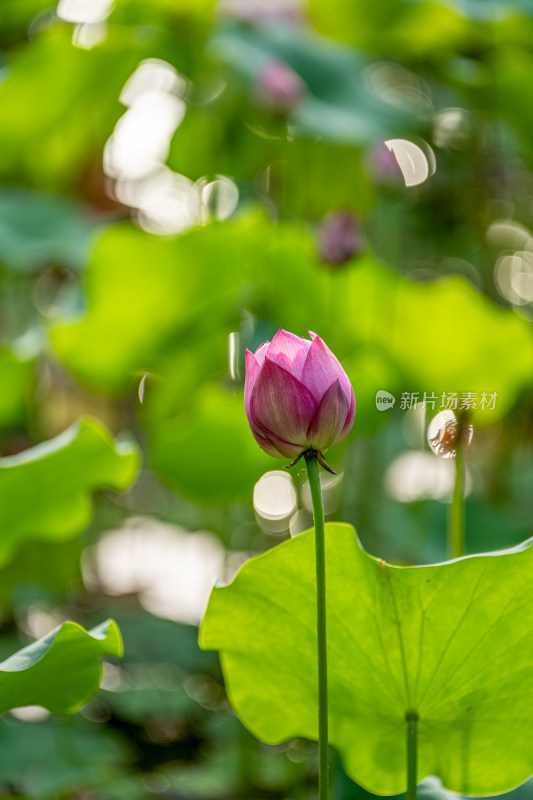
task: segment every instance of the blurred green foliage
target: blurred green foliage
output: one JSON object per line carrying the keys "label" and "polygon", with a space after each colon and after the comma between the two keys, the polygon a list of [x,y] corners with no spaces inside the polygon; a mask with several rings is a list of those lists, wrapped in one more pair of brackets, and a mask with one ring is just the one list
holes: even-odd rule
{"label": "blurred green foliage", "polygon": [[92,488],[103,487],[118,490],[126,488],[132,481],[138,469],[139,455],[135,446],[129,441],[114,442],[102,425],[90,419],[82,419],[54,440],[44,443],[24,453],[4,458],[0,461],[0,490],[9,501],[3,506],[0,524],[3,530],[0,553],[0,563],[7,563],[18,545],[26,539],[40,539],[65,540],[77,535],[87,527],[91,513],[89,495]]}

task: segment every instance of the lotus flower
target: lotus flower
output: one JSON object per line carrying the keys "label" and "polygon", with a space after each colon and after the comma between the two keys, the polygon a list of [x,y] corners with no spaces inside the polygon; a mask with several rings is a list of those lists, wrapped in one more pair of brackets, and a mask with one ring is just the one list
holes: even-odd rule
{"label": "lotus flower", "polygon": [[254,354],[246,350],[246,373],[244,399],[246,413],[253,435],[262,449],[271,456],[297,459],[308,450],[316,450],[322,463],[321,456],[329,447],[342,439],[352,427],[355,413],[355,397],[350,381],[337,359],[318,335],[310,332],[311,341],[280,329],[272,340],[261,345]]}
{"label": "lotus flower", "polygon": [[322,262],[336,266],[343,264],[362,252],[363,248],[363,240],[357,216],[348,211],[330,212],[324,219],[318,233],[318,255]]}
{"label": "lotus flower", "polygon": [[301,77],[287,63],[280,61],[268,61],[260,69],[255,89],[256,98],[261,105],[274,112],[287,113],[300,101],[305,94],[306,87]]}

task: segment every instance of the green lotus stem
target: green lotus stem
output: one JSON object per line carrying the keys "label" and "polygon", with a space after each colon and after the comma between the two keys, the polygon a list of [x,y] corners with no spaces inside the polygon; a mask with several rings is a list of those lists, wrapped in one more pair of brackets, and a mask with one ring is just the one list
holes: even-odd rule
{"label": "green lotus stem", "polygon": [[463,417],[458,419],[458,429],[455,450],[455,479],[451,505],[449,513],[448,536],[448,549],[449,557],[453,559],[463,556],[465,551],[465,531],[464,508],[465,470],[465,461],[464,444],[466,423]]}
{"label": "green lotus stem", "polygon": [[319,477],[317,454],[314,450],[304,454],[307,467],[313,507],[315,538],[317,605],[318,702],[319,752],[319,800],[327,800],[329,792],[328,735],[328,699],[327,676],[327,642],[326,619],[326,565],[325,542],[325,523],[323,502]]}
{"label": "green lotus stem", "polygon": [[406,800],[416,800],[417,796],[417,729],[418,715],[415,711],[406,712],[407,732],[407,789]]}

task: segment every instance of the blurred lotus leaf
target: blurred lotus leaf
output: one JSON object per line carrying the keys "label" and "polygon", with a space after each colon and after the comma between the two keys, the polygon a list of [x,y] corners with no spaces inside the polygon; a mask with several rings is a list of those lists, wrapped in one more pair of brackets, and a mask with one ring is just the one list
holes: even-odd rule
{"label": "blurred lotus leaf", "polygon": [[0,86],[0,104],[2,108],[3,125],[0,131],[0,179],[11,181],[11,176],[16,175],[21,184],[52,191],[67,191],[88,178],[94,163],[100,168],[102,149],[121,113],[118,97],[125,82],[142,56],[118,42],[89,50],[72,47],[72,26],[58,23],[48,27],[32,40],[12,52]]}
{"label": "blurred lotus leaf", "polygon": [[[224,374],[224,352],[218,330],[233,331],[238,323],[236,307],[249,291],[247,306],[257,318],[271,320],[271,336],[280,326],[302,335],[309,328],[316,330],[342,359],[354,362],[354,352],[366,360],[365,348],[381,361],[380,373],[389,368],[391,385],[378,388],[401,391],[434,394],[439,402],[442,392],[477,392],[478,410],[482,393],[487,395],[486,409],[476,416],[485,425],[498,419],[511,409],[522,389],[530,385],[533,372],[533,337],[529,323],[511,310],[498,306],[460,275],[422,283],[386,267],[367,253],[333,274],[318,264],[312,236],[300,225],[286,222],[275,226],[257,215],[231,223],[214,223],[173,239],[157,240],[125,223],[108,229],[98,243],[86,275],[87,311],[80,319],[58,321],[50,330],[51,342],[65,363],[77,376],[94,385],[118,392],[130,384],[132,374],[154,369],[167,375],[173,387],[165,394],[166,416],[172,419],[190,395],[208,376]],[[496,394],[495,408],[489,408],[488,396]],[[336,320],[343,319],[342,334]]]}
{"label": "blurred lotus leaf", "polygon": [[56,195],[32,192],[16,187],[0,190],[0,262],[13,269],[36,270],[49,263],[77,270],[84,265],[93,235],[99,226],[103,224],[103,219],[69,199]]}
{"label": "blurred lotus leaf", "polygon": [[240,241],[244,237],[251,257],[250,222],[232,225],[213,224],[173,239],[156,239],[129,224],[118,225],[107,230],[97,244],[85,278],[88,305],[86,314],[77,319],[58,322],[50,331],[52,344],[67,366],[85,382],[117,391],[129,385],[132,373],[153,370],[167,350],[186,351],[196,340],[198,332],[204,337],[226,327],[229,332],[237,314],[237,297],[246,265],[242,261],[243,246]]}
{"label": "blurred lotus leaf", "polygon": [[126,666],[137,663],[145,664],[148,660],[153,663],[172,664],[177,665],[188,674],[200,673],[210,675],[220,680],[218,660],[215,654],[205,652],[199,649],[197,644],[198,634],[196,627],[155,616],[139,608],[124,607],[120,608],[112,607],[112,614],[120,629],[124,643],[127,660]]}
{"label": "blurred lotus leaf", "polygon": [[[258,276],[257,304],[263,317],[270,318],[298,333],[313,325],[347,365],[350,376],[356,381],[358,370],[358,358],[367,358],[366,349],[374,358],[381,353],[389,364],[390,384],[379,388],[421,393],[436,394],[436,408],[443,392],[477,392],[478,421],[488,424],[498,419],[511,409],[522,389],[530,385],[533,372],[533,337],[530,324],[511,310],[500,307],[460,276],[448,276],[436,281],[422,283],[385,267],[369,256],[364,256],[348,269],[321,276],[303,234],[278,232],[279,249],[276,254],[265,255],[269,260],[262,282]],[[497,395],[494,408],[480,409],[480,399],[483,392]],[[296,249],[300,237],[300,261],[290,256]],[[342,335],[335,324],[336,318],[343,318],[344,324]],[[301,278],[305,271],[314,278],[306,282]]]}
{"label": "blurred lotus leaf", "polygon": [[30,401],[33,384],[35,365],[35,361],[28,355],[18,352],[16,345],[0,348],[0,429],[8,429],[24,422],[26,418],[26,411]]}
{"label": "blurred lotus leaf", "polygon": [[132,483],[139,465],[139,452],[132,440],[114,440],[101,424],[91,418],[82,418],[57,437],[16,455],[0,459],[0,492],[9,502],[3,502],[0,511],[0,564],[6,564],[21,542],[28,539],[67,540],[82,532],[91,519],[90,493],[99,487],[122,491]]}
{"label": "blurred lotus leaf", "polygon": [[330,37],[347,42],[361,48],[384,53],[392,51],[403,54],[416,52],[427,56],[434,49],[459,47],[461,42],[471,31],[468,19],[460,13],[463,3],[447,2],[438,3],[425,0],[410,3],[403,0],[390,0],[385,7],[376,9],[371,0],[355,0],[335,3],[333,7],[325,0],[310,0],[311,13],[318,30]]}
{"label": "blurred lotus leaf", "polygon": [[243,392],[231,393],[211,381],[193,395],[188,403],[175,418],[159,421],[149,434],[149,442],[152,466],[161,476],[187,494],[205,502],[227,501],[250,496],[255,483],[264,472],[275,467],[276,462],[262,452],[252,436],[244,411]]}
{"label": "blurred lotus leaf", "polygon": [[[348,329],[359,341],[386,351],[403,376],[402,391],[420,391],[420,401],[424,393],[436,395],[436,408],[440,402],[441,392],[477,393],[477,420],[486,424],[498,419],[511,409],[521,390],[531,385],[533,370],[533,337],[530,323],[510,310],[498,306],[461,276],[448,276],[436,281],[420,283],[371,262],[364,262],[359,270],[353,270],[347,275],[345,289],[338,292],[339,311],[347,322]],[[480,402],[482,393],[497,395],[494,408],[481,409]]]}
{"label": "blurred lotus leaf", "polygon": [[51,541],[30,539],[20,542],[9,561],[9,568],[3,570],[0,585],[0,611],[6,615],[34,604],[54,605],[61,602],[65,596],[77,591],[83,584],[81,573],[81,559],[84,546],[83,536],[66,541]]}
{"label": "blurred lotus leaf", "polygon": [[[434,408],[439,408],[442,393],[477,393],[477,421],[488,425],[509,412],[523,388],[531,386],[533,371],[533,336],[530,323],[510,309],[499,306],[484,295],[465,278],[455,275],[428,282],[420,282],[384,266],[369,255],[365,255],[343,270],[324,274],[313,257],[307,235],[288,225],[277,232],[278,249],[264,253],[264,268],[258,267],[256,305],[260,315],[300,334],[312,326],[345,363],[357,391],[358,359],[379,358],[382,362],[381,379],[385,381],[388,368],[390,383],[375,388],[418,393],[421,402],[425,393],[435,395]],[[481,396],[487,394],[485,409],[481,409]],[[489,396],[495,393],[497,398],[492,409]],[[343,319],[342,333],[335,322]]]}
{"label": "blurred lotus leaf", "polygon": [[[372,58],[320,36],[298,24],[286,24],[280,25],[256,26],[227,26],[215,31],[210,46],[210,52],[236,69],[248,85],[257,102],[269,103],[268,87],[263,77],[267,69],[277,65],[280,73],[282,66],[286,71],[285,83],[289,83],[289,74],[294,74],[293,82],[300,80],[303,86],[288,107],[293,135],[322,137],[329,141],[359,145],[370,144],[389,138],[395,132],[417,128],[420,123],[405,110],[384,102],[369,87],[363,75],[364,70],[372,64]],[[270,92],[270,103],[274,105],[283,81],[278,80]]]}
{"label": "blurred lotus leaf", "polygon": [[15,795],[33,800],[54,800],[58,797],[71,796],[83,789],[108,785],[117,781],[121,772],[131,759],[128,744],[120,740],[118,735],[104,726],[91,723],[80,715],[65,717],[54,717],[37,722],[22,722],[4,717],[0,722],[0,781],[3,786],[9,786]]}
{"label": "blurred lotus leaf", "polygon": [[[528,610],[533,600],[530,590],[533,570],[533,549],[528,543],[513,551],[462,559],[433,567],[395,568],[364,553],[351,526],[332,522],[327,527],[329,717],[331,742],[340,751],[347,774],[367,789],[378,794],[396,794],[406,789],[406,712],[418,713],[418,780],[434,774],[452,791],[467,794],[488,794],[507,791],[530,776],[533,764],[533,698],[530,676],[533,665],[533,647]],[[203,648],[219,650],[229,699],[244,724],[260,739],[275,744],[294,737],[317,738],[316,598],[313,530],[309,531],[245,563],[230,586],[214,589],[201,630],[200,643]]]}
{"label": "blurred lotus leaf", "polygon": [[47,635],[12,655],[0,663],[0,713],[25,705],[40,705],[57,714],[73,713],[81,708],[98,689],[102,673],[100,656],[106,654],[117,656],[122,655],[122,643],[117,624],[112,620],[108,620],[90,631],[73,622],[66,622]]}

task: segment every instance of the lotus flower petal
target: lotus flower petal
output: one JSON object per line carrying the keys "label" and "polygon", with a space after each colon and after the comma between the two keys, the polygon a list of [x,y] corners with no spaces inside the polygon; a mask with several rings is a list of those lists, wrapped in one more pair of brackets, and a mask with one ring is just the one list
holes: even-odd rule
{"label": "lotus flower petal", "polygon": [[267,355],[253,388],[250,401],[250,418],[256,428],[263,428],[277,436],[282,433],[285,441],[305,445],[307,429],[316,409],[317,405],[308,389],[289,372],[271,360]]}
{"label": "lotus flower petal", "polygon": [[269,455],[274,457],[278,457],[282,455],[278,449],[274,445],[272,441],[267,438],[252,424],[250,425],[253,436],[263,451]]}
{"label": "lotus flower petal", "polygon": [[256,360],[259,366],[261,367],[263,363],[269,349],[270,345],[270,341],[267,341],[258,347],[254,354]]}
{"label": "lotus flower petal", "polygon": [[310,333],[313,339],[302,372],[301,381],[309,390],[317,401],[320,402],[325,393],[334,382],[339,379],[341,387],[349,403],[353,392],[348,377],[337,359],[325,344],[320,337]]}
{"label": "lotus flower petal", "polygon": [[262,429],[262,433],[276,451],[276,455],[282,456],[288,458],[294,458],[301,454],[306,447],[302,446],[302,444],[296,444],[285,441],[269,431]]}
{"label": "lotus flower petal", "polygon": [[249,415],[251,393],[260,370],[259,364],[257,362],[255,355],[248,350],[245,351],[245,376],[244,399],[245,409],[248,417]]}
{"label": "lotus flower petal", "polygon": [[312,343],[293,334],[280,329],[273,338],[268,349],[268,358],[291,373],[296,378],[300,380],[309,349]]}
{"label": "lotus flower petal", "polygon": [[324,451],[339,439],[349,410],[349,403],[340,385],[338,378],[329,388],[324,395],[316,411],[307,431],[307,440],[314,449]]}
{"label": "lotus flower petal", "polygon": [[348,414],[344,425],[338,438],[338,440],[342,439],[350,430],[353,424],[355,416],[356,407],[356,403],[354,394],[352,389],[350,406]]}

